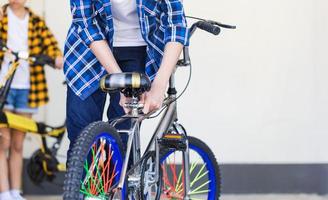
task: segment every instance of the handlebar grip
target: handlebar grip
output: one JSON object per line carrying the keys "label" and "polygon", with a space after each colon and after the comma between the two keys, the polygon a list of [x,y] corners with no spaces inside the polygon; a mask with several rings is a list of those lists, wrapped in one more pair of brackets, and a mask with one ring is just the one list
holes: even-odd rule
{"label": "handlebar grip", "polygon": [[33,56],[34,60],[33,62],[37,65],[46,65],[46,64],[54,68],[55,68],[55,61],[50,57],[46,55],[43,54],[39,55]]}
{"label": "handlebar grip", "polygon": [[218,35],[221,31],[220,27],[218,27],[208,22],[204,21],[201,21],[197,22],[197,27],[203,30],[213,34],[216,35]]}
{"label": "handlebar grip", "polygon": [[5,50],[7,47],[5,43],[0,39],[0,50]]}

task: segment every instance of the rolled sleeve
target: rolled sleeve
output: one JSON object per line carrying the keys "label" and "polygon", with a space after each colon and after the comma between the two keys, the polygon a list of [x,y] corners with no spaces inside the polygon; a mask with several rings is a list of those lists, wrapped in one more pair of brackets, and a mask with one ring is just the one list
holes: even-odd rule
{"label": "rolled sleeve", "polygon": [[78,34],[83,42],[88,46],[94,41],[102,40],[106,39],[102,31],[102,29],[99,25],[95,17],[95,14],[93,10],[92,0],[71,0],[71,8],[73,19],[73,24],[77,25],[78,27]]}
{"label": "rolled sleeve", "polygon": [[88,46],[94,41],[105,40],[105,37],[101,30],[101,28],[97,25],[99,24],[93,24],[89,25],[80,31],[79,32],[80,37],[84,43]]}
{"label": "rolled sleeve", "polygon": [[165,43],[172,42],[178,42],[186,46],[189,45],[189,30],[187,26],[187,23],[183,7],[181,0],[163,0],[160,6],[162,11],[164,14],[161,19],[163,25],[165,29],[164,34],[164,41]]}
{"label": "rolled sleeve", "polygon": [[177,26],[172,26],[170,27],[166,27],[164,34],[164,40],[165,44],[169,42],[178,42],[184,45],[185,46],[189,45],[189,32],[187,27]]}

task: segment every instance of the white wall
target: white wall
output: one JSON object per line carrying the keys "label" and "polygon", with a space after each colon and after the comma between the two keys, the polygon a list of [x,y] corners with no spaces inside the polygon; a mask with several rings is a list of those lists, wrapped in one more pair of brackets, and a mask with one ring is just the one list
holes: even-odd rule
{"label": "white wall", "polygon": [[[189,89],[180,101],[179,108],[179,117],[191,135],[200,137],[210,145],[221,162],[226,163],[328,163],[328,134],[328,78],[328,59],[325,55],[328,51],[328,2],[324,0],[251,0],[247,1],[239,0],[222,0],[218,1],[202,0],[187,0],[185,4],[187,14],[221,21],[238,25],[238,29],[234,31],[223,31],[221,36],[215,37],[203,32],[197,32],[191,41],[191,53],[193,64],[193,78]],[[64,0],[35,0],[32,6],[40,6],[43,1],[47,22],[56,35],[62,45],[64,41],[70,18],[68,1]],[[60,124],[64,119],[65,89],[59,84],[63,78],[61,73],[48,70],[51,95],[52,99],[45,114],[45,120],[50,123]],[[181,69],[178,75],[178,83],[180,88],[184,86],[188,73],[187,69]],[[145,122],[143,128],[147,133],[143,137],[148,138],[155,121]],[[28,141],[27,145],[36,144]]]}

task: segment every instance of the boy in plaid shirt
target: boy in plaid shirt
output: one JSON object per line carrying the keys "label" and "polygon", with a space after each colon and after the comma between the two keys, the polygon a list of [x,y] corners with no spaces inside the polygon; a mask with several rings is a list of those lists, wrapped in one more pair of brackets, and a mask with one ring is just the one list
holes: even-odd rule
{"label": "boy in plaid shirt", "polygon": [[[104,0],[100,1],[86,0],[71,0],[72,23],[69,30],[65,46],[65,54],[64,71],[68,85],[67,96],[67,121],[68,136],[72,144],[84,127],[93,122],[101,120],[104,108],[106,95],[99,88],[99,79],[107,73],[134,72],[146,73],[152,81],[152,89],[143,96],[144,105],[144,113],[160,108],[162,104],[167,85],[184,45],[188,45],[189,35],[182,0]],[[110,120],[124,114],[123,106],[127,99],[121,93],[115,93],[110,96],[110,106],[107,113]]]}

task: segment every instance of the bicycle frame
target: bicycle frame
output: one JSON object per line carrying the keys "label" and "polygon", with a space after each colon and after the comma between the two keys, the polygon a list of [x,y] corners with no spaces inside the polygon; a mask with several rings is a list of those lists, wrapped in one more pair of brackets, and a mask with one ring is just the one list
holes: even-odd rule
{"label": "bicycle frame", "polygon": [[5,106],[6,98],[7,98],[10,87],[13,80],[14,75],[19,64],[18,60],[16,60],[12,63],[12,67],[11,67],[6,75],[3,81],[6,83],[1,83],[0,88],[1,88],[0,101],[0,110],[3,110],[4,104]]}
{"label": "bicycle frame", "polygon": [[[156,158],[155,165],[155,182],[160,181],[159,172],[160,162],[159,145],[158,140],[162,138],[165,133],[167,133],[170,128],[173,127],[177,130],[180,135],[188,136],[184,129],[181,125],[177,123],[178,119],[177,114],[177,107],[175,81],[175,71],[170,78],[168,92],[167,90],[168,97],[164,101],[162,109],[166,109],[150,140],[144,153],[141,158],[140,145],[140,123],[145,119],[149,118],[154,112],[144,115],[140,115],[138,109],[140,106],[138,103],[138,98],[133,98],[130,104],[131,108],[131,112],[121,118],[111,121],[110,125],[114,126],[121,122],[125,120],[131,119],[131,128],[128,130],[118,130],[119,133],[128,133],[128,138],[127,147],[120,178],[119,183],[115,186],[114,190],[122,190],[126,180],[126,176],[132,174],[136,175],[140,174],[140,164],[146,159],[146,155],[151,151],[155,151]],[[190,178],[188,172],[185,176],[184,192],[186,190],[184,200],[190,200]],[[182,64],[178,64],[177,67],[190,65],[189,52],[188,47],[184,47],[183,52],[184,58]],[[188,140],[187,142],[187,148],[183,153],[183,157],[184,163],[189,163],[189,151]],[[133,151],[133,165],[127,173],[127,169],[130,156],[131,148]],[[184,170],[189,172],[189,165],[184,165]],[[119,194],[121,192],[115,192],[115,194]]]}
{"label": "bicycle frame", "polygon": [[[187,138],[187,134],[184,128],[178,123],[177,110],[177,103],[175,83],[175,72],[173,72],[170,78],[168,92],[167,91],[168,96],[163,103],[163,107],[165,111],[159,123],[156,128],[154,133],[142,157],[140,151],[140,123],[145,119],[151,116],[154,112],[144,115],[139,115],[139,109],[138,98],[134,97],[128,108],[132,109],[129,114],[111,122],[111,125],[114,126],[124,120],[131,119],[132,127],[128,130],[118,130],[119,133],[126,133],[129,135],[127,145],[127,149],[119,182],[117,186],[114,186],[114,190],[117,189],[113,196],[121,193],[116,191],[118,190],[122,190],[126,179],[126,176],[135,171],[146,158],[146,155],[154,149],[156,157],[155,166],[155,182],[159,181],[159,172],[160,162],[159,145],[158,140],[162,138],[164,134],[172,127],[176,129],[179,134],[183,135]],[[220,32],[221,28],[235,29],[235,26],[228,25],[213,21],[209,21],[198,18],[194,18],[202,21],[193,24],[189,30],[190,38],[198,27],[217,36]],[[185,46],[183,49],[183,59],[178,61],[177,68],[180,66],[190,66],[191,64],[189,53],[189,47]],[[185,181],[184,188],[185,193],[184,196],[184,200],[190,200],[190,174],[186,173],[184,177]],[[186,138],[186,148],[183,152],[183,163],[189,163],[189,144]],[[131,149],[133,149],[133,165],[128,173],[127,170]],[[183,165],[185,172],[189,172],[189,164]]]}

